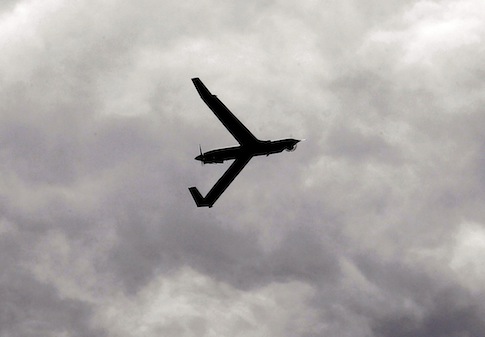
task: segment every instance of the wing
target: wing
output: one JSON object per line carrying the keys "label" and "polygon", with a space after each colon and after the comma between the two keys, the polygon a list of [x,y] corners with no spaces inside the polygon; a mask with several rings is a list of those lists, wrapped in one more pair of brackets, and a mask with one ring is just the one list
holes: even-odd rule
{"label": "wing", "polygon": [[211,207],[227,188],[241,171],[250,160],[253,156],[244,156],[236,159],[221,177],[207,194],[204,199],[196,187],[190,187],[189,190],[193,197],[198,207]]}
{"label": "wing", "polygon": [[249,143],[253,143],[257,141],[257,139],[235,116],[216,96],[211,94],[210,92],[202,82],[199,78],[193,78],[192,80],[198,92],[202,99],[214,113],[217,117],[227,129],[241,145]]}

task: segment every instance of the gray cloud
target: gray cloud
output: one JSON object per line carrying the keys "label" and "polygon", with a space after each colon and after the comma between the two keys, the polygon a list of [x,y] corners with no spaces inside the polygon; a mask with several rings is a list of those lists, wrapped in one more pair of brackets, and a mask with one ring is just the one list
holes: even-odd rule
{"label": "gray cloud", "polygon": [[[483,96],[483,5],[478,1],[440,1],[302,2],[186,3],[145,1],[135,3],[105,2],[24,1],[3,3],[0,8],[0,74],[0,260],[1,330],[4,335],[131,336],[201,336],[215,334],[237,336],[434,336],[483,335],[483,269],[475,257],[484,255],[484,193],[482,116]],[[198,75],[260,138],[308,138],[294,152],[252,161],[211,210],[195,208],[186,187],[196,185],[206,192],[226,167],[208,165],[201,167],[193,160],[200,142],[205,150],[236,143],[198,97],[189,79]]]}
{"label": "gray cloud", "polygon": [[470,296],[457,289],[449,289],[437,294],[432,300],[423,317],[415,317],[412,315],[401,314],[403,315],[395,314],[388,318],[384,318],[376,322],[375,331],[377,336],[470,336],[479,335],[483,332],[485,328],[483,320],[483,309],[480,309],[480,305]]}
{"label": "gray cloud", "polygon": [[2,300],[2,308],[0,312],[2,328],[0,330],[2,334],[14,336],[38,336],[39,334],[47,336],[66,333],[70,336],[103,336],[104,332],[91,326],[90,320],[93,311],[90,305],[79,301],[64,299],[60,298],[53,287],[35,282],[30,276],[17,273],[13,273],[9,275],[13,278],[6,286],[1,286]]}
{"label": "gray cloud", "polygon": [[38,281],[26,267],[24,263],[30,254],[29,250],[37,239],[39,233],[30,233],[20,232],[9,234],[3,232],[0,241],[2,274],[0,285],[0,299],[2,303],[0,311],[0,334],[11,336],[36,336],[41,335],[50,336],[62,334],[67,334],[71,336],[104,336],[103,330],[95,327],[91,322],[91,316],[93,312],[92,306],[86,301],[71,299],[60,296],[55,286]]}

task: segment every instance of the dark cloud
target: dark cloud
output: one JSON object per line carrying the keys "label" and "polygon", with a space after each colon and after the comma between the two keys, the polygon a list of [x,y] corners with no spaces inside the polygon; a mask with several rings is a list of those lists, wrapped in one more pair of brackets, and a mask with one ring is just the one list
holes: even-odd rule
{"label": "dark cloud", "polygon": [[[1,77],[0,84],[0,283],[2,335],[126,336],[236,334],[287,336],[436,336],[483,336],[482,271],[471,257],[483,254],[480,230],[485,220],[481,205],[484,193],[482,116],[483,96],[483,50],[478,46],[483,36],[483,6],[477,1],[381,1],[301,2],[187,3],[144,0],[136,3],[36,1],[6,2],[0,6]],[[198,76],[262,139],[285,137],[306,138],[295,152],[253,160],[211,210],[195,208],[186,187],[196,185],[205,193],[228,166],[199,165],[193,159],[201,142],[204,150],[236,143],[195,93],[189,78]]]}
{"label": "dark cloud", "polygon": [[92,323],[94,311],[92,305],[84,301],[66,298],[59,293],[55,286],[41,282],[28,270],[23,262],[30,254],[29,249],[37,239],[37,233],[27,234],[22,233],[10,234],[3,233],[0,239],[0,265],[2,269],[2,277],[0,277],[0,299],[2,303],[0,310],[0,334],[8,336],[52,336],[60,334],[67,334],[71,336],[105,336],[105,331],[96,327]]}
{"label": "dark cloud", "polygon": [[422,315],[404,314],[395,313],[379,320],[375,324],[374,330],[377,336],[397,336],[401,337],[410,336],[479,336],[485,333],[485,325],[483,321],[483,311],[478,303],[465,291],[461,289],[447,289],[437,293],[428,305]]}
{"label": "dark cloud", "polygon": [[105,332],[92,326],[93,312],[90,304],[79,301],[61,298],[53,287],[38,282],[24,273],[11,273],[12,280],[1,286],[0,291],[2,303],[0,314],[1,333],[10,336],[36,336],[40,335],[51,336],[58,334],[67,334],[71,336],[105,336]]}
{"label": "dark cloud", "polygon": [[[111,265],[102,266],[104,271],[116,267],[114,271],[125,284],[128,290],[140,290],[156,273],[173,270],[181,265],[186,265],[228,283],[237,288],[248,289],[261,286],[272,281],[286,282],[294,280],[304,280],[310,283],[335,282],[339,273],[338,263],[333,257],[335,247],[316,236],[311,236],[303,232],[291,232],[286,235],[281,243],[271,251],[265,252],[258,241],[255,233],[229,229],[216,224],[205,223],[199,220],[172,215],[173,218],[178,218],[178,222],[161,222],[157,219],[146,219],[141,226],[132,226],[134,220],[127,220],[122,226],[120,245],[111,252],[112,256],[105,261]],[[133,219],[141,219],[136,214]]]}

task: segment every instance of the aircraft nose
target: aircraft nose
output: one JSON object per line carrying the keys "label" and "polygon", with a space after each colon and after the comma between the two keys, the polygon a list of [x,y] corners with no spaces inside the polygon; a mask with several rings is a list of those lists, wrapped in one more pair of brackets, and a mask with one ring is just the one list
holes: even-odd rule
{"label": "aircraft nose", "polygon": [[195,160],[202,161],[203,159],[202,160],[202,155],[199,155],[195,157]]}

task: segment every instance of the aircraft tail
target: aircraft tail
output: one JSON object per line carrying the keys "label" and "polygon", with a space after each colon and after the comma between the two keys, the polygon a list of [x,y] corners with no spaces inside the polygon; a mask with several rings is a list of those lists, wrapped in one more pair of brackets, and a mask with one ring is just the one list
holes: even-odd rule
{"label": "aircraft tail", "polygon": [[205,198],[203,198],[201,194],[196,187],[190,187],[189,190],[198,208],[199,207],[211,207],[213,206],[206,202]]}

